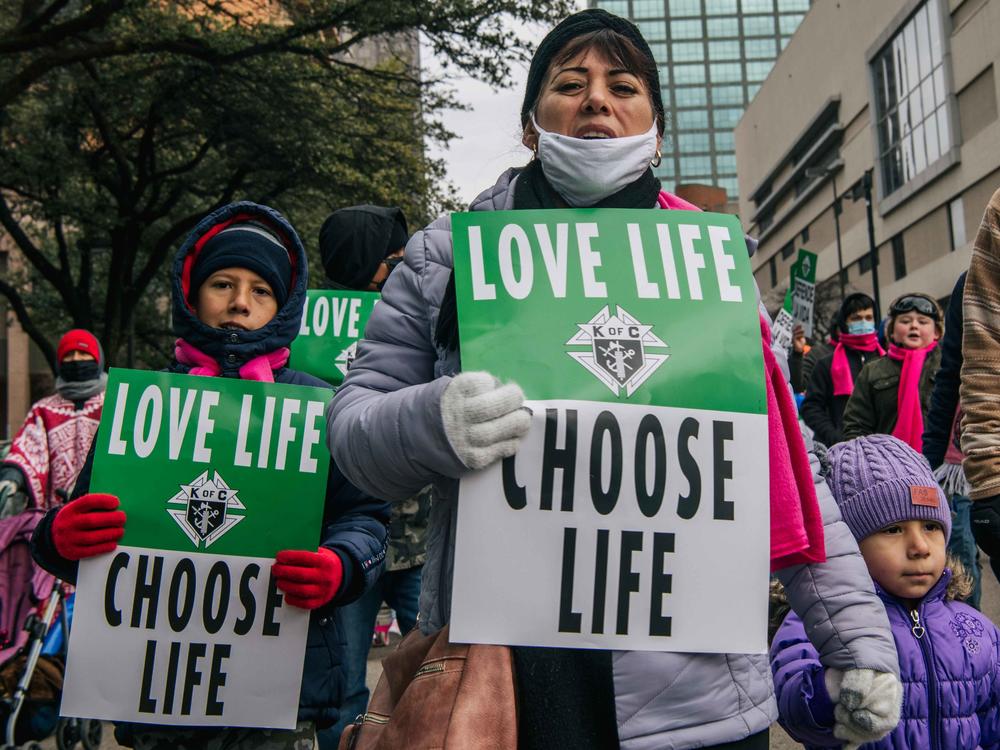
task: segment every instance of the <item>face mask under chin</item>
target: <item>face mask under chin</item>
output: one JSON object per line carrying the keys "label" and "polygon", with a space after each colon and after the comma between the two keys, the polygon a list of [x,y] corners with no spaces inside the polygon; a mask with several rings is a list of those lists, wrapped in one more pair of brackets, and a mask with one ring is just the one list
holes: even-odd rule
{"label": "face mask under chin", "polygon": [[599,139],[582,139],[546,131],[539,126],[533,115],[532,121],[538,134],[537,154],[547,180],[571,207],[584,207],[593,205],[639,179],[650,166],[656,154],[658,129],[655,119],[647,132],[639,135]]}

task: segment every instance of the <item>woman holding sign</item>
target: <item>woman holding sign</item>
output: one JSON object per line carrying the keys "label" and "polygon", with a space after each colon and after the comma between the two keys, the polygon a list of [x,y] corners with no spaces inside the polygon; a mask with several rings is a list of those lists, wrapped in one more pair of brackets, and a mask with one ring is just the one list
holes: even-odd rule
{"label": "woman holding sign", "polygon": [[[420,628],[429,635],[450,622],[458,479],[513,455],[532,424],[521,389],[483,372],[462,372],[459,352],[451,220],[446,216],[411,238],[403,265],[393,274],[359,344],[357,360],[329,410],[331,451],[349,477],[376,496],[402,500],[430,481],[436,484],[421,602]],[[509,170],[471,205],[471,211],[572,208],[698,209],[662,190],[650,167],[657,163],[665,120],[656,63],[635,25],[598,9],[571,15],[548,34],[532,59],[521,116],[524,143],[535,155],[526,168]],[[767,748],[768,727],[777,714],[765,655],[643,652],[515,647],[519,748]],[[844,684],[858,685],[856,712],[843,714],[843,721],[871,725],[872,700],[863,677],[872,671],[899,675],[885,613],[871,589],[855,543],[839,518],[813,458],[811,473],[787,387],[769,347],[769,331],[764,323],[771,456],[772,540],[789,531],[786,516],[799,518],[800,544],[792,555],[771,553],[796,609],[806,614],[825,663],[842,672]],[[805,564],[824,557],[816,494],[824,508],[826,564]],[[525,561],[496,560],[496,575]],[[899,718],[890,696],[888,721]],[[705,591],[708,596],[725,598],[725,591]],[[510,331],[511,339],[529,334],[525,331]],[[804,531],[802,518],[815,525]]]}
{"label": "woman holding sign", "polygon": [[[171,372],[288,384],[328,387],[322,380],[286,367],[290,343],[299,328],[307,284],[306,252],[293,227],[275,210],[246,201],[223,207],[202,221],[179,250],[174,266],[173,291],[173,322],[177,340]],[[342,696],[342,640],[336,608],[358,598],[377,579],[385,552],[388,505],[370,498],[349,484],[332,464],[327,486],[320,547],[316,550],[287,550],[278,552],[271,572],[287,604],[311,611],[296,730],[172,727],[149,724],[121,724],[115,733],[121,743],[143,750],[182,747],[300,749],[313,747],[315,729],[335,723]],[[69,503],[44,517],[32,539],[37,562],[64,580],[76,581],[78,561],[113,551],[124,534],[126,519],[116,496],[88,492],[95,453],[93,447]],[[291,511],[296,498],[286,498]]]}

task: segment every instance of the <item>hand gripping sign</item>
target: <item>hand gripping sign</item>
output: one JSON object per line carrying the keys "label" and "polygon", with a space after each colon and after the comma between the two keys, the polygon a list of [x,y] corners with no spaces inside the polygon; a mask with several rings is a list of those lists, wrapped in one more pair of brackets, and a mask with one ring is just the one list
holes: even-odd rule
{"label": "hand gripping sign", "polygon": [[706,652],[762,652],[765,645],[769,541],[767,416],[757,299],[742,233],[736,217],[692,212],[593,209],[453,214],[456,281],[463,369],[488,371],[522,386],[533,416],[532,428],[514,457],[462,479],[459,500],[451,635],[457,641],[543,646]]}
{"label": "hand gripping sign", "polygon": [[114,552],[81,562],[61,714],[166,725],[293,728],[296,722],[309,612],[285,604],[269,572],[277,550],[317,548],[329,466],[323,410],[331,392],[320,388],[113,369],[95,451],[92,490],[117,495],[127,516],[125,535]]}

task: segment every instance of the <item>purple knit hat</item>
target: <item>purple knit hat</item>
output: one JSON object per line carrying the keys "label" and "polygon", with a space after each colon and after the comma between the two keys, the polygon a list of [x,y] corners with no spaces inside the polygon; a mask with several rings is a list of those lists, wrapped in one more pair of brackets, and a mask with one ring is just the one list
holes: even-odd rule
{"label": "purple knit hat", "polygon": [[844,520],[858,541],[893,523],[910,520],[932,520],[941,523],[947,540],[951,535],[951,513],[946,500],[925,458],[912,449],[909,445],[890,435],[876,434],[837,444],[830,449],[828,455],[832,465],[832,472],[827,480]]}

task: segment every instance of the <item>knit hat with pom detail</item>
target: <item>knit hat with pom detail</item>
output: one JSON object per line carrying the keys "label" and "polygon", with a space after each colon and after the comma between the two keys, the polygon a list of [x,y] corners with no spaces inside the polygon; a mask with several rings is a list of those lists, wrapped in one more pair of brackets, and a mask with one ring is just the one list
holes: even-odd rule
{"label": "knit hat with pom detail", "polygon": [[833,469],[827,480],[844,520],[856,539],[860,540],[889,525],[910,520],[926,520],[939,522],[944,529],[945,539],[949,538],[951,529],[951,513],[947,502],[925,458],[899,439],[886,434],[876,434],[837,444],[830,449],[828,455]]}

